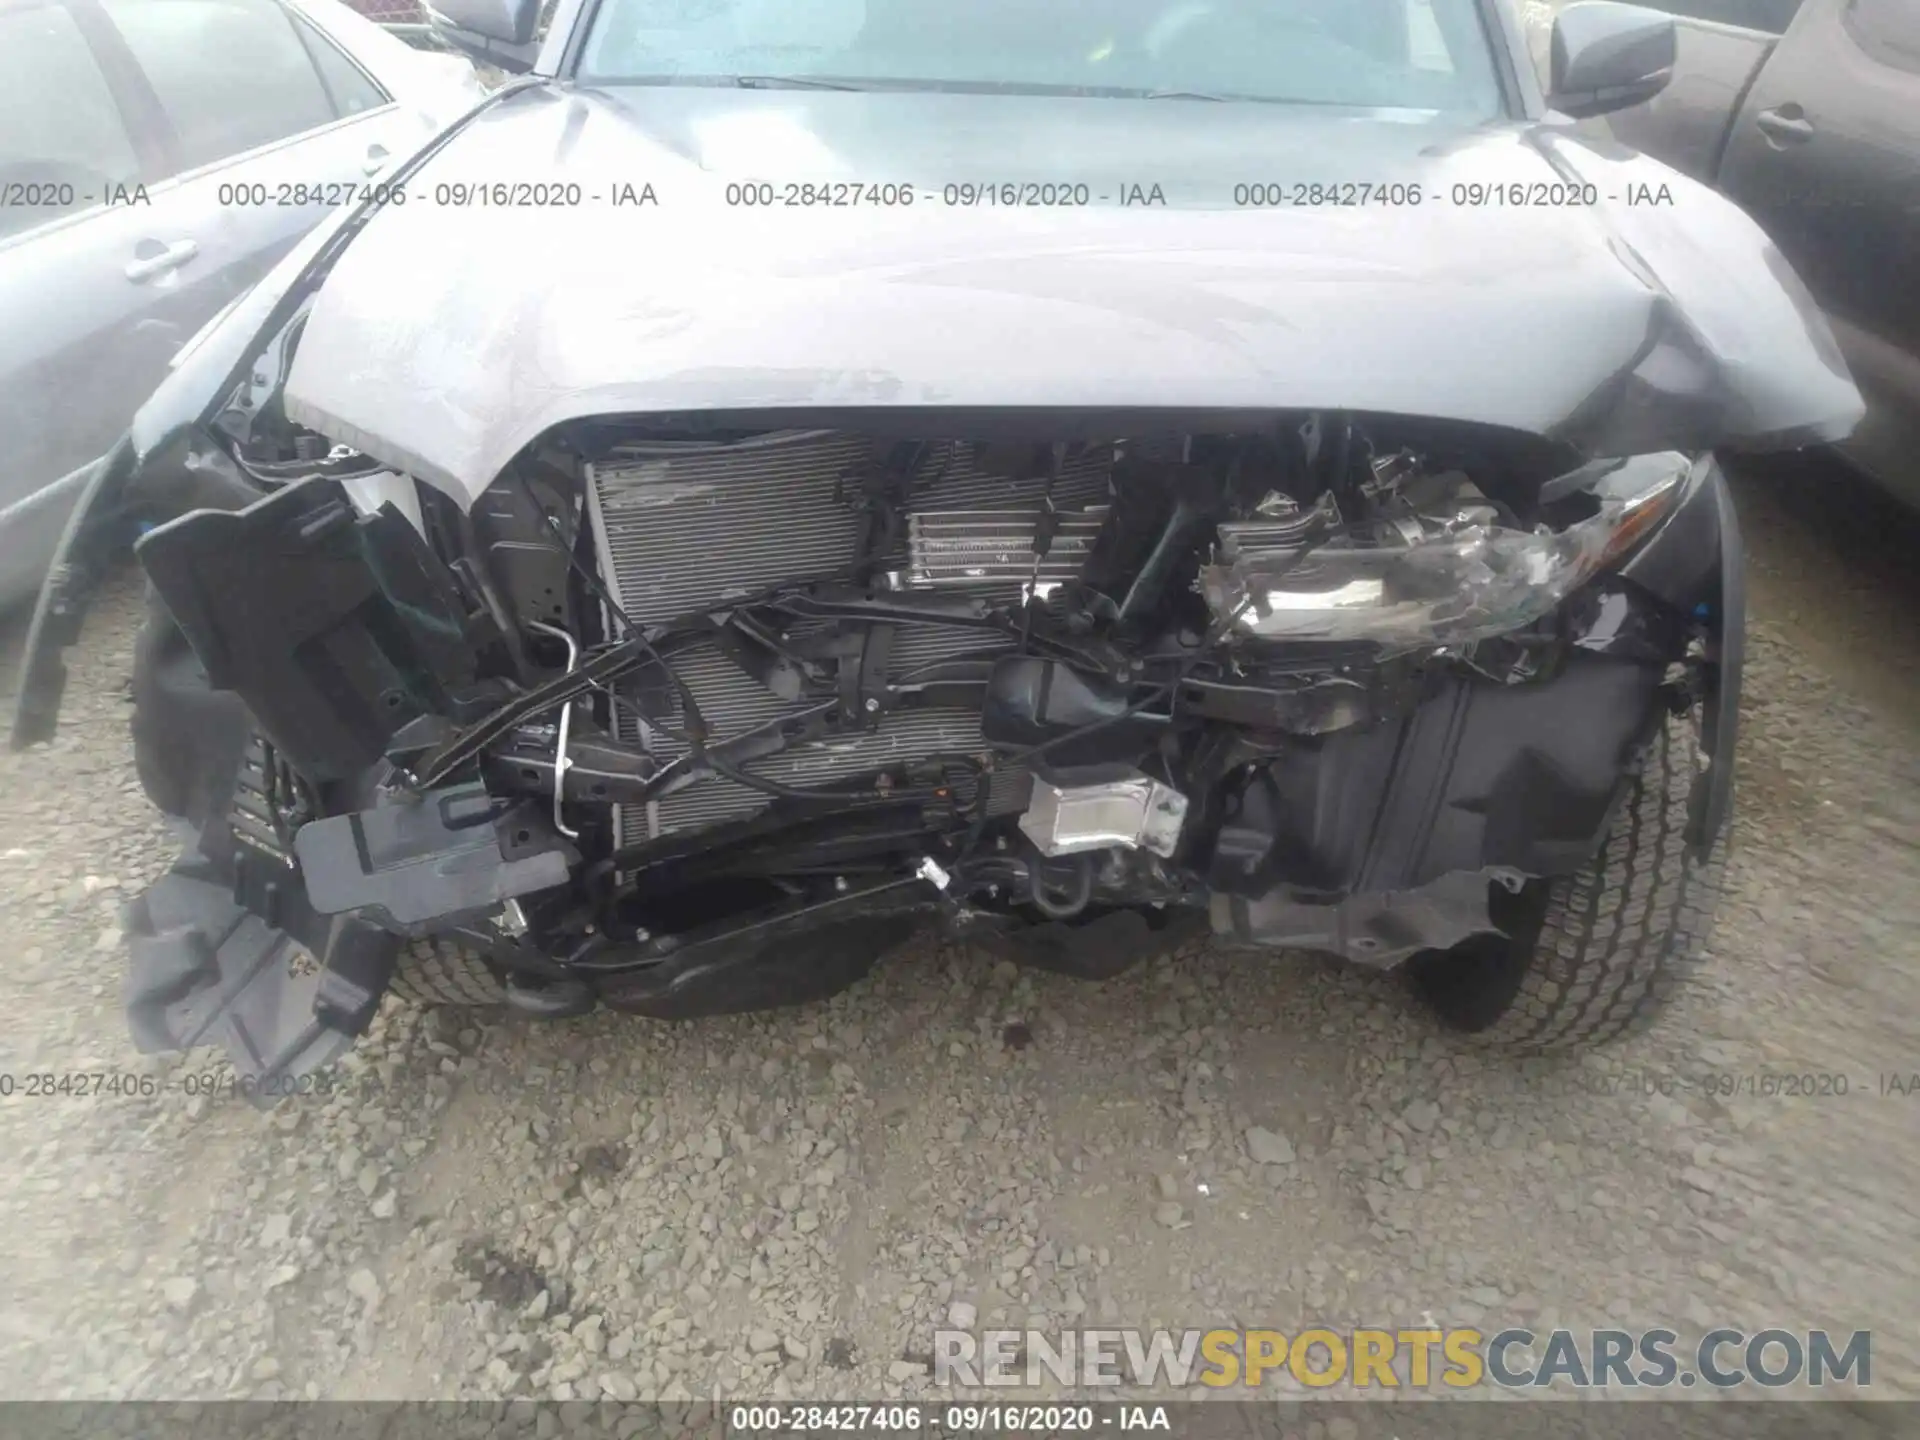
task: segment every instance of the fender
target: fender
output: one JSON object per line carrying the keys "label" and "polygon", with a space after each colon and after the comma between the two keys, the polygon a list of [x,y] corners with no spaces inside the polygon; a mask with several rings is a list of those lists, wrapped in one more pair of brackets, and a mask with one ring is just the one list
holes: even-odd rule
{"label": "fender", "polygon": [[1620,570],[1620,574],[1680,612],[1701,618],[1708,632],[1701,737],[1707,760],[1706,772],[1692,793],[1687,838],[1696,859],[1703,860],[1725,830],[1731,814],[1734,756],[1739,732],[1746,628],[1745,550],[1732,493],[1719,462],[1712,455],[1701,460],[1698,477],[1679,506]]}

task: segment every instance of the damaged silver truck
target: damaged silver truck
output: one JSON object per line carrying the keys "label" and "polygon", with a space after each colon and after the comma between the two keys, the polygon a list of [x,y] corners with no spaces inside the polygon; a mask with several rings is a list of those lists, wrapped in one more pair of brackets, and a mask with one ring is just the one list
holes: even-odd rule
{"label": "damaged silver truck", "polygon": [[1862,404],[1822,317],[1764,233],[1729,202],[1651,159],[1577,135],[1571,120],[1646,98],[1666,80],[1672,22],[1630,5],[1575,4],[1559,15],[1546,96],[1504,0],[1111,0],[668,6],[649,0],[563,0],[537,44],[533,0],[446,0],[455,40],[521,75],[383,178],[383,195],[337,214],[191,347],[91,482],[35,616],[15,743],[53,733],[70,645],[97,580],[130,538],[152,590],[133,675],[135,756],[147,792],[187,836],[179,862],[132,907],[128,1014],[143,1048],[223,1044],[261,1093],[342,1053],[388,992],[562,1018],[600,1006],[668,1019],[828,996],[928,925],[1047,969],[1098,980],[1197,937],[1400,969],[1448,1026],[1524,1050],[1604,1041],[1652,1012],[1701,953],[1724,859],[1742,671],[1742,548],[1716,451],[1796,447],[1845,437]]}

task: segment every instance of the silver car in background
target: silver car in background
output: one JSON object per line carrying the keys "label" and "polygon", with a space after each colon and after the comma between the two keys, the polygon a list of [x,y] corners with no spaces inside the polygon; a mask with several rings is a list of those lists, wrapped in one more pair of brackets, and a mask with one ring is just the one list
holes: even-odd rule
{"label": "silver car in background", "polygon": [[0,454],[0,609],[27,601],[37,587],[87,473],[166,373],[180,347],[271,267],[308,230],[334,208],[352,204],[389,163],[478,101],[485,92],[465,58],[418,51],[336,0],[0,0]]}

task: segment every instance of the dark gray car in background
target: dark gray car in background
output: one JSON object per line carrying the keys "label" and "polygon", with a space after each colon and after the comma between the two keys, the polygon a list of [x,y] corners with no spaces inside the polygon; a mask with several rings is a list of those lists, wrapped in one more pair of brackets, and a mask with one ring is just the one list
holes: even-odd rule
{"label": "dark gray car in background", "polygon": [[1671,84],[1650,100],[1589,123],[1721,191],[1761,223],[1819,300],[1869,406],[1867,418],[1842,448],[1847,457],[1908,504],[1920,506],[1920,0],[1648,0],[1677,21],[1677,59]]}
{"label": "dark gray car in background", "polygon": [[317,229],[180,363],[103,466],[37,611],[15,743],[51,733],[67,644],[115,539],[132,531],[157,599],[133,668],[135,755],[148,795],[194,837],[130,913],[129,1023],[147,1049],[222,1043],[265,1096],[350,1045],[386,992],[558,1018],[602,1006],[665,1020],[810,1000],[847,986],[925,923],[1047,969],[1100,979],[1197,934],[1402,970],[1446,1024],[1522,1051],[1603,1042],[1654,1013],[1704,953],[1728,830],[1744,639],[1743,549],[1717,453],[1843,440],[1862,405],[1820,310],[1761,228],[1713,190],[1572,123],[1657,93],[1674,64],[1673,25],[1649,10],[1589,5],[1562,17],[1550,101],[1539,93],[1516,14],[1489,0],[867,0],[801,6],[566,0],[536,45],[536,0],[447,0],[470,48],[526,75],[393,170],[407,203],[368,202]]}

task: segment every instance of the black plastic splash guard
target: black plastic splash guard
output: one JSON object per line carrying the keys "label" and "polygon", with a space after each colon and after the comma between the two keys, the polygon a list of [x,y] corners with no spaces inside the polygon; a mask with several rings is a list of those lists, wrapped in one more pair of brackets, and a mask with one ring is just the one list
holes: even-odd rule
{"label": "black plastic splash guard", "polygon": [[578,856],[530,806],[502,806],[478,783],[430,792],[416,802],[393,804],[308,822],[293,836],[309,902],[320,913],[376,912],[402,928],[489,910],[505,900],[565,883]]}
{"label": "black plastic splash guard", "polygon": [[391,505],[371,517],[358,513],[337,480],[309,479],[289,486],[237,512],[194,511],[143,536],[135,552],[216,687],[238,692],[275,746],[303,775],[316,782],[350,778],[378,759],[396,730],[419,714],[459,711],[459,693],[475,684],[475,651],[452,578],[403,515]]}

